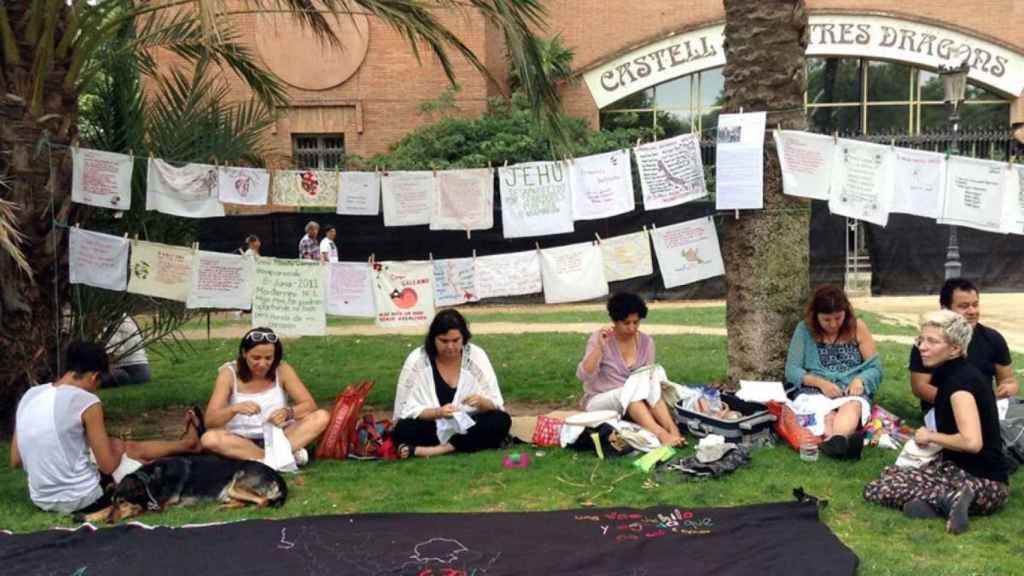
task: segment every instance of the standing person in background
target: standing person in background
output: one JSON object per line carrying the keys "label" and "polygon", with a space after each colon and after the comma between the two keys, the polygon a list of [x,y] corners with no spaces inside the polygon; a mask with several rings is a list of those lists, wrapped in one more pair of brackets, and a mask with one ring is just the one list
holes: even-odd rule
{"label": "standing person in background", "polygon": [[141,384],[151,380],[151,372],[140,329],[138,325],[130,315],[125,314],[117,330],[107,344],[110,356],[115,360],[109,372],[101,373],[101,384],[104,388],[133,384]]}
{"label": "standing person in background", "polygon": [[321,261],[326,262],[339,262],[339,257],[338,250],[335,242],[336,234],[336,229],[333,225],[329,225],[324,228],[324,237],[319,246],[320,256]]}
{"label": "standing person in background", "polygon": [[250,235],[246,237],[247,248],[242,255],[249,256],[260,256],[261,242],[260,238],[256,235]]}
{"label": "standing person in background", "polygon": [[309,221],[305,227],[306,235],[299,241],[299,258],[302,259],[320,261],[320,252],[319,243],[317,239],[319,234],[319,224],[314,221]]}

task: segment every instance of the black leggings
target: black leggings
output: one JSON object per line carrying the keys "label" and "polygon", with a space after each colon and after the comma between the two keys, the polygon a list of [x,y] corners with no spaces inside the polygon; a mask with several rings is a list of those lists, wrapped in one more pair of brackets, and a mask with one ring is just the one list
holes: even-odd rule
{"label": "black leggings", "polygon": [[[511,417],[500,409],[476,414],[471,416],[475,423],[465,434],[456,434],[449,440],[457,452],[474,452],[482,450],[500,448],[508,434],[511,426]],[[432,420],[410,419],[402,419],[397,422],[392,430],[391,437],[396,444],[405,444],[411,446],[435,446],[440,444],[437,435],[436,422]]]}

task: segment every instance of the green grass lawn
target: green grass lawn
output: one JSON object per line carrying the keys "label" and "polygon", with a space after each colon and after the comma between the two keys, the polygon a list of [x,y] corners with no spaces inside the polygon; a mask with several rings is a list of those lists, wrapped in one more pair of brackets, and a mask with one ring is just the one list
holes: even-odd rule
{"label": "green grass lawn", "polygon": [[[788,446],[756,451],[751,465],[722,480],[693,483],[666,482],[651,487],[629,465],[629,459],[599,461],[595,456],[559,450],[533,451],[529,469],[505,470],[501,466],[502,451],[404,462],[316,462],[302,473],[300,483],[291,477],[289,502],[281,509],[217,511],[214,506],[173,510],[145,521],[173,525],[216,520],[362,512],[503,511],[566,509],[592,502],[598,506],[730,506],[791,499],[791,490],[798,486],[829,501],[822,519],[862,560],[861,574],[1024,574],[1024,541],[1017,526],[1024,515],[1024,501],[1016,494],[1005,510],[991,517],[973,519],[969,533],[955,538],[944,533],[942,522],[904,519],[898,512],[863,502],[862,487],[895,459],[896,452],[868,448],[862,461],[853,464],[826,460],[804,464]],[[329,400],[347,383],[370,377],[378,382],[368,401],[376,407],[390,407],[402,359],[421,339],[397,336],[305,338],[286,342],[286,356],[319,400]],[[473,339],[489,352],[508,400],[574,405],[581,389],[573,374],[585,342],[582,334],[484,335]],[[173,357],[153,355],[154,382],[138,387],[101,391],[111,422],[149,410],[206,402],[218,366],[234,356],[236,340],[194,341],[192,351]],[[697,383],[722,380],[727,367],[724,337],[680,335],[656,337],[658,358],[676,382]],[[72,524],[68,518],[37,511],[29,501],[23,472],[8,469],[5,458],[0,468],[0,528],[27,531]],[[905,368],[909,346],[883,342],[879,345],[886,374],[877,400],[891,411],[919,422],[916,402],[909,392]]]}

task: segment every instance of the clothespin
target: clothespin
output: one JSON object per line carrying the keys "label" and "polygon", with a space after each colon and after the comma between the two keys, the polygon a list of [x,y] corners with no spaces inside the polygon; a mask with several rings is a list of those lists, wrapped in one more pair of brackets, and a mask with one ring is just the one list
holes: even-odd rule
{"label": "clothespin", "polygon": [[641,145],[642,136],[640,137],[638,137],[636,142],[635,147],[639,147],[640,143]]}
{"label": "clothespin", "polygon": [[535,242],[535,246],[537,251],[540,251],[541,249],[540,245],[539,247],[539,242]]}
{"label": "clothespin", "polygon": [[123,239],[127,239],[128,237],[128,232],[125,232],[123,235]]}
{"label": "clothespin", "polygon": [[80,224],[79,222],[75,222],[74,227],[80,229]]}
{"label": "clothespin", "polygon": [[504,167],[507,167],[508,165],[508,159],[506,158],[504,162]]}
{"label": "clothespin", "polygon": [[642,228],[643,233],[648,234],[649,234],[649,232],[646,225],[645,224]]}
{"label": "clothespin", "polygon": [[135,241],[139,239],[139,234],[136,232],[133,237]]}
{"label": "clothespin", "polygon": [[435,262],[434,261],[433,255],[432,252],[429,252],[428,254],[428,258],[431,263]]}
{"label": "clothespin", "polygon": [[594,234],[596,241],[599,245],[601,243],[601,239],[598,233],[596,232]]}
{"label": "clothespin", "polygon": [[492,161],[490,160],[488,160],[487,165],[487,166],[490,170],[492,167]]}
{"label": "clothespin", "polygon": [[[134,157],[133,149],[130,148],[128,153],[131,158],[135,158]],[[75,148],[79,147],[78,146],[77,141],[76,139]]]}
{"label": "clothespin", "polygon": [[734,219],[739,221],[740,213],[739,209],[735,209],[734,214]]}
{"label": "clothespin", "polygon": [[471,231],[468,227],[465,231],[467,240],[470,240],[471,238]]}
{"label": "clothespin", "polygon": [[739,108],[739,113],[741,116],[744,112],[744,109],[741,105]]}
{"label": "clothespin", "polygon": [[838,130],[834,130],[833,135],[834,140],[834,144],[838,144]]}
{"label": "clothespin", "polygon": [[199,248],[199,243],[197,242],[193,242],[192,245],[193,252],[197,252]]}
{"label": "clothespin", "polygon": [[476,251],[474,248],[472,251],[472,258],[475,260],[477,256]]}

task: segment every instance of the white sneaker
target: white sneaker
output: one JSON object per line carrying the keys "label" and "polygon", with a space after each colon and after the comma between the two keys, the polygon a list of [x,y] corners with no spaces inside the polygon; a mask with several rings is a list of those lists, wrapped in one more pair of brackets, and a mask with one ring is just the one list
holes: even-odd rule
{"label": "white sneaker", "polygon": [[302,467],[306,466],[309,462],[309,458],[308,451],[304,448],[297,450],[293,453],[297,466]]}

